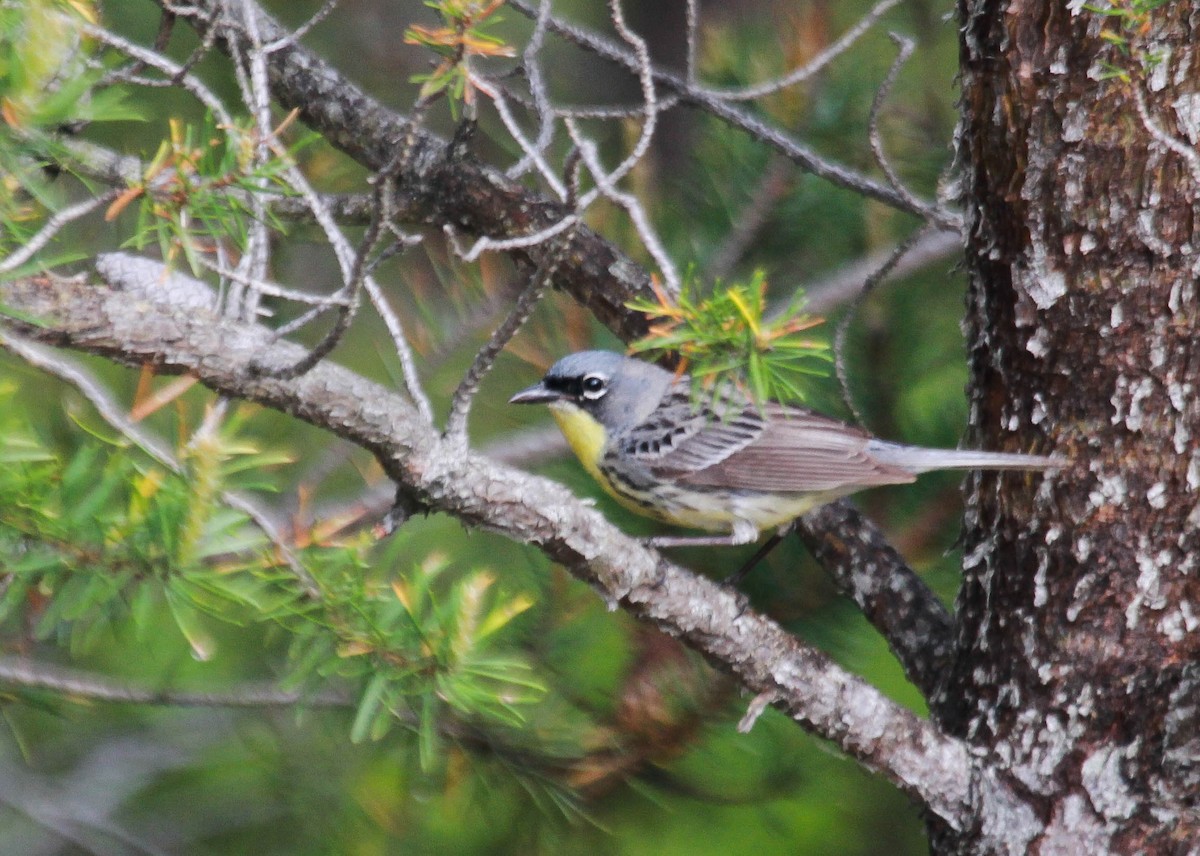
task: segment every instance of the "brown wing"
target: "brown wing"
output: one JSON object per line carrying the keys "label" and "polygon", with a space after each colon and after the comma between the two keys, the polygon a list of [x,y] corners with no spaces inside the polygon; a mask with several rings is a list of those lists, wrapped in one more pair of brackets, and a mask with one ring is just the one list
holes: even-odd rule
{"label": "brown wing", "polygon": [[645,468],[659,478],[676,479],[720,463],[730,455],[754,442],[763,432],[765,422],[758,413],[746,407],[743,399],[722,402],[720,407],[728,415],[723,418],[707,404],[694,406],[685,380],[679,382],[667,393],[649,418],[617,439],[609,454]]}
{"label": "brown wing", "polygon": [[838,420],[805,410],[771,403],[761,413],[749,406],[734,418],[721,420],[708,413],[686,437],[680,437],[671,450],[663,450],[654,461],[645,462],[656,476],[685,484],[770,492],[800,493],[837,491],[848,488],[911,482],[915,479],[911,472],[876,460],[866,451],[870,435]]}

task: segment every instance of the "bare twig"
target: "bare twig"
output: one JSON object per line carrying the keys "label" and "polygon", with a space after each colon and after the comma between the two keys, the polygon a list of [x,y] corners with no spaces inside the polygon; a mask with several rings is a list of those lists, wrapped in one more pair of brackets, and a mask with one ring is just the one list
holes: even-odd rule
{"label": "bare twig", "polygon": [[873,99],[868,125],[868,139],[875,161],[884,173],[889,185],[904,198],[912,209],[920,211],[925,218],[936,222],[944,228],[954,228],[957,224],[958,218],[945,212],[935,203],[926,202],[920,199],[905,186],[892,166],[885,152],[879,129],[879,122],[883,107],[903,66],[912,55],[915,44],[911,39],[891,32],[890,37],[899,50],[884,79],[879,86]]}
{"label": "bare twig", "polygon": [[[339,294],[329,295],[317,295],[282,286],[266,280],[255,280],[236,270],[224,267],[200,256],[200,265],[225,279],[235,281],[253,288],[265,296],[274,297],[297,303],[309,305],[325,310],[345,303],[346,298]],[[256,314],[262,316],[271,314],[266,310],[260,308]]]}
{"label": "bare twig", "polygon": [[180,67],[179,71],[173,76],[172,82],[175,83],[190,72],[214,47],[216,40],[216,28],[210,28],[209,32],[205,33],[200,44],[189,56]]}
{"label": "bare twig", "polygon": [[[637,60],[638,75],[642,90],[641,116],[643,123],[639,138],[626,158],[610,171],[604,168],[592,142],[584,138],[578,125],[568,117],[567,129],[580,154],[595,178],[597,188],[578,200],[574,214],[565,216],[559,222],[530,235],[504,239],[480,237],[469,250],[460,251],[465,261],[474,261],[483,251],[508,250],[531,246],[546,240],[576,224],[576,215],[583,212],[601,196],[611,199],[628,213],[640,238],[662,273],[665,287],[669,293],[678,294],[680,286],[679,274],[636,196],[619,191],[617,185],[645,156],[655,133],[659,108],[649,53],[644,41],[627,26],[618,0],[609,0],[610,14],[617,32],[630,46]],[[543,150],[550,137],[545,132],[549,107],[539,75],[531,76],[535,109],[541,119],[544,139],[533,145],[527,140],[509,111],[501,89],[485,80],[473,78],[478,89],[492,99],[509,132],[525,155],[517,167],[531,162],[561,200],[568,191],[543,158]],[[549,19],[548,4],[543,3],[536,20],[539,38]],[[527,51],[527,68],[534,58]],[[455,236],[447,223],[448,235]]]}
{"label": "bare twig", "polygon": [[121,191],[114,189],[99,195],[83,200],[54,213],[36,233],[0,262],[0,273],[11,272],[32,259],[34,255],[42,249],[64,228],[71,223],[84,217],[115,200]]}
{"label": "bare twig", "polygon": [[[394,194],[394,171],[390,169],[375,176],[375,186],[373,214],[354,259],[349,281],[335,296],[339,298],[334,325],[305,357],[292,366],[274,370],[280,378],[297,377],[307,372],[329,354],[336,347],[355,316],[361,301],[361,293],[365,282],[369,257],[376,247],[384,231],[384,225],[391,216],[390,201]],[[323,308],[316,308],[310,314],[320,313]],[[400,163],[398,158],[396,168],[398,172]]]}
{"label": "bare twig", "polygon": [[191,94],[212,113],[220,125],[231,131],[235,126],[231,116],[220,99],[201,80],[186,72],[182,66],[155,51],[141,46],[98,26],[82,23],[81,28],[89,36],[165,74]]}
{"label": "bare twig", "polygon": [[[231,53],[244,104],[251,110],[257,129],[253,143],[253,171],[259,171],[271,161],[273,146],[272,122],[266,56],[262,48],[256,11],[252,6],[241,6],[241,19],[250,43],[248,54],[242,61],[235,46]],[[238,271],[253,283],[266,278],[270,248],[270,236],[264,192],[270,182],[261,172],[250,180],[256,192],[248,194],[251,213],[245,251],[238,263]],[[231,289],[226,311],[248,320],[255,316],[262,294],[250,286],[245,289]]]}
{"label": "bare twig", "polygon": [[850,323],[854,319],[858,308],[882,281],[886,279],[908,252],[936,227],[928,223],[912,233],[896,246],[886,260],[866,278],[852,305],[838,323],[834,340],[834,360],[836,373],[844,404],[859,424],[864,424],[865,420],[854,403],[852,394],[850,390],[845,360],[845,345]]}
{"label": "bare twig", "polygon": [[507,317],[493,332],[486,345],[482,348],[453,394],[445,432],[448,439],[459,442],[465,449],[467,419],[472,401],[484,376],[489,372],[496,358],[504,347],[526,322],[552,282],[558,266],[569,251],[572,234],[569,230],[553,251],[545,255]]}
{"label": "bare twig", "polygon": [[[575,105],[569,106],[556,106],[552,108],[552,115],[556,118],[615,120],[633,119],[643,116],[644,112],[640,104],[625,106],[618,105],[588,106]],[[531,99],[491,78],[480,78],[490,87],[502,91],[505,99],[528,108],[534,106]],[[676,94],[659,94],[658,106],[660,115],[681,103],[681,98]]]}
{"label": "bare twig", "polygon": [[538,173],[560,200],[565,198],[566,189],[543,156],[551,137],[543,129],[553,129],[548,102],[544,104],[538,99],[546,99],[544,88],[539,92],[535,89],[535,104],[539,112],[540,122],[539,139],[531,143],[525,136],[508,106],[508,100],[503,91],[486,79],[474,73],[469,78],[474,88],[492,101],[507,131],[524,155],[507,173],[511,177],[516,178],[527,172],[530,163],[536,168]]}
{"label": "bare twig", "polygon": [[166,689],[155,689],[117,682],[89,673],[23,658],[0,657],[0,684],[51,691],[69,698],[124,704],[162,705],[180,707],[263,707],[296,706],[345,708],[355,706],[355,700],[347,694],[338,692],[313,693],[296,690],[283,690],[269,684],[253,684],[219,692],[202,692]]}
{"label": "bare twig", "polygon": [[630,29],[624,18],[620,0],[609,0],[610,17],[618,34],[631,48],[636,61],[635,69],[641,89],[644,122],[637,141],[625,160],[604,176],[608,184],[614,185],[625,177],[641,160],[648,150],[657,126],[658,108],[652,61],[645,41]]}
{"label": "bare twig", "polygon": [[338,5],[339,0],[326,0],[322,7],[303,24],[284,38],[277,39],[263,46],[263,50],[268,54],[293,45],[302,39],[315,27],[328,17]]}
{"label": "bare twig", "polygon": [[456,232],[451,224],[445,224],[443,230],[456,253],[466,262],[475,262],[484,252],[497,251],[506,251],[548,245],[550,241],[578,225],[580,221],[577,213],[570,213],[554,223],[533,233],[504,239],[497,239],[486,237],[480,237],[468,248],[463,248],[460,244]]}
{"label": "bare twig", "polygon": [[[161,53],[167,49],[177,16],[165,8],[160,15],[159,28],[153,44],[153,50]],[[97,84],[98,89],[106,87],[137,75],[145,66],[143,62],[135,61],[128,67],[123,69],[118,68],[107,73]]]}
{"label": "bare twig", "polygon": [[[824,158],[778,129],[770,126],[731,102],[691,85],[683,78],[673,72],[654,67],[653,80],[677,93],[683,102],[699,108],[719,119],[752,135],[804,169],[835,184],[904,211],[923,216],[925,207],[914,209],[906,199],[885,183],[880,183],[844,166]],[[638,60],[633,53],[594,33],[552,17],[548,25],[549,29],[569,41],[634,73],[638,72]],[[522,14],[532,17],[536,12],[527,0],[508,0],[508,5]]]}
{"label": "bare twig", "polygon": [[[432,407],[422,388],[412,351],[398,316],[391,309],[386,298],[367,268],[361,269],[361,274],[355,275],[356,266],[366,262],[362,253],[355,253],[336,222],[324,198],[317,194],[303,174],[290,160],[286,158],[284,173],[289,183],[301,196],[330,241],[343,276],[345,287],[359,279],[389,332],[399,361],[406,391],[422,415],[432,423]],[[398,151],[394,150],[390,159],[381,166],[380,175],[393,176],[401,159],[406,163],[411,154],[417,134],[416,122],[414,117],[403,126]],[[380,193],[383,183],[377,179],[370,209],[370,217],[387,226],[387,219],[381,217]],[[386,201],[391,207],[396,194],[392,193]],[[282,158],[287,154],[278,148],[277,153]]]}
{"label": "bare twig", "polygon": [[845,53],[889,11],[903,0],[881,0],[836,41],[807,63],[773,80],[740,88],[719,90],[704,88],[699,90],[707,95],[727,101],[749,101],[757,99],[808,80],[824,69],[834,60]]}
{"label": "bare twig", "polygon": [[594,142],[583,137],[578,125],[573,119],[567,119],[565,123],[569,134],[576,146],[582,160],[587,166],[597,184],[596,188],[583,196],[579,201],[579,210],[585,210],[600,196],[606,197],[627,212],[640,240],[654,260],[663,276],[663,288],[674,297],[680,293],[681,282],[678,272],[639,200],[634,195],[618,190],[613,179],[615,173],[607,173],[601,163]]}
{"label": "bare twig", "polygon": [[[522,53],[522,65],[529,88],[535,117],[538,123],[538,131],[535,143],[531,146],[521,145],[524,157],[506,172],[512,178],[518,178],[527,171],[531,163],[538,166],[539,170],[562,199],[566,190],[556,183],[558,178],[553,171],[545,168],[543,155],[553,138],[555,126],[553,112],[542,71],[542,66],[538,59],[543,46],[551,7],[551,0],[540,0],[533,31]],[[513,132],[514,127],[519,131],[507,110],[507,103],[498,89],[492,95],[513,138],[518,140],[522,137]]]}

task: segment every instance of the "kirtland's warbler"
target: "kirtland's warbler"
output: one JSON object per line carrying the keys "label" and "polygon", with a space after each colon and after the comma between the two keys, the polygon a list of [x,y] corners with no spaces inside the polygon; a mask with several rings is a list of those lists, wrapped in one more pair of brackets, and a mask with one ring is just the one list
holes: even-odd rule
{"label": "kirtland's warbler", "polygon": [[511,403],[548,404],[564,436],[587,471],[619,502],[636,512],[677,525],[727,534],[719,537],[655,538],[659,546],[750,543],[766,529],[782,526],[818,506],[871,486],[914,482],[917,473],[945,469],[1042,470],[1064,466],[1062,459],[1034,455],[920,448],[876,439],[858,428],[806,409],[768,401],[760,407],[736,389],[696,404],[688,378],[640,360],[605,351],[585,351],[566,356],[554,364],[540,382],[512,396]]}

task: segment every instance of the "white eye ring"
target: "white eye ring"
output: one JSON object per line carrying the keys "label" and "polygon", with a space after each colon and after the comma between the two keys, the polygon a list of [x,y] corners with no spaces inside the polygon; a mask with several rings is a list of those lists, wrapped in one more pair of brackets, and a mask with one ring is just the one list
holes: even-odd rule
{"label": "white eye ring", "polygon": [[590,374],[584,378],[581,385],[583,398],[593,400],[598,399],[606,393],[607,387],[606,379],[602,376],[597,374]]}

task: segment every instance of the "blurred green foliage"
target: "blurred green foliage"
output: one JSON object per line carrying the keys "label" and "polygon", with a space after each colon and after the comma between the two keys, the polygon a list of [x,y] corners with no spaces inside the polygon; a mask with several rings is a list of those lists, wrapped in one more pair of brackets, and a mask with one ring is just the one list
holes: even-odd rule
{"label": "blurred green foliage", "polygon": [[[388,539],[374,538],[354,513],[382,475],[370,458],[278,413],[240,407],[207,446],[188,445],[212,398],[197,388],[145,418],[148,429],[178,439],[179,475],[114,437],[74,390],[4,356],[0,376],[9,385],[0,408],[0,557],[4,652],[63,662],[139,686],[225,690],[263,679],[308,693],[345,692],[344,708],[302,704],[239,711],[97,704],[81,695],[9,687],[3,697],[0,779],[58,799],[80,852],[149,852],[246,854],[417,853],[891,854],[924,852],[920,820],[904,797],[769,710],[748,735],[734,727],[748,702],[696,658],[629,621],[535,552],[437,515],[408,521]],[[707,276],[715,259],[733,259],[720,278],[744,281],[765,270],[767,306],[787,304],[795,288],[906,235],[913,219],[802,174],[746,135],[698,112],[665,113],[659,144],[631,178],[675,259]],[[882,128],[889,153],[918,192],[932,195],[953,125],[954,29],[941,5],[915,1],[894,11],[856,49],[804,86],[767,99],[757,108],[832,158],[874,172],[865,132],[870,102],[894,55],[885,30],[905,30],[922,44],[891,98]],[[875,433],[920,444],[954,445],[964,423],[961,284],[944,263],[880,290],[857,312],[848,355],[856,395]],[[421,372],[440,412],[475,350],[502,316],[518,275],[494,258],[467,267],[433,239],[378,268],[418,352]],[[741,86],[779,73],[829,43],[871,4],[746,2],[705,9],[700,72],[712,86]],[[784,544],[746,584],[751,601],[904,704],[922,706],[879,638],[795,544]],[[437,57],[396,37],[410,27],[446,25],[420,3],[343,3],[305,41],[386,101],[404,110],[438,74]],[[152,159],[200,151],[211,191],[270,178],[243,170],[236,145],[207,143],[226,133],[175,90],[127,87],[106,121],[80,127],[82,137]],[[560,295],[550,296],[486,382],[471,419],[476,444],[504,443],[530,426],[503,401],[566,350],[621,346]],[[861,502],[948,599],[955,589],[956,477],[936,475],[909,487],[872,491]],[[143,233],[171,247],[246,228],[211,192],[207,219],[131,208],[66,229],[42,261],[86,257]],[[5,149],[7,251],[89,186],[28,161],[28,147]],[[627,76],[550,41],[553,98],[626,103],[636,95]],[[338,275],[317,230],[300,225],[279,236],[271,275],[290,287],[326,293]],[[247,518],[219,501],[224,490],[250,491],[289,519],[318,598]],[[0,839],[25,852],[60,846],[63,821],[38,815],[13,791],[0,789]],[[381,322],[362,314],[333,358],[385,382],[396,369]],[[361,170],[319,140],[294,154],[321,190],[361,190]],[[591,497],[629,532],[654,531],[601,496],[572,461],[554,458],[532,466]],[[105,23],[146,45],[159,25],[151,2],[106,2]],[[18,65],[14,18],[1,17],[5,93],[25,92],[35,67]],[[716,577],[738,567],[751,549],[679,551],[678,559]],[[644,261],[623,211],[601,204],[588,223]],[[479,153],[503,163],[512,150],[494,113],[482,105]],[[586,122],[615,164],[631,138],[627,123]],[[227,64],[215,53],[195,67],[222,97],[237,97]],[[487,34],[520,46],[530,24],[501,8]],[[120,400],[133,401],[137,379],[126,371],[89,360]],[[604,26],[601,4],[562,3],[555,13]],[[277,0],[272,12],[296,25],[321,4]],[[730,255],[732,237],[765,197],[761,226]],[[179,25],[167,52],[183,62],[199,42]],[[660,4],[626,3],[635,28],[660,14]],[[818,406],[837,408],[838,392],[828,380],[809,395]],[[429,123],[449,132],[455,116],[440,103]],[[269,300],[281,323],[300,310]],[[557,139],[547,158],[560,163],[566,145]],[[0,16],[22,7],[0,0]]]}

